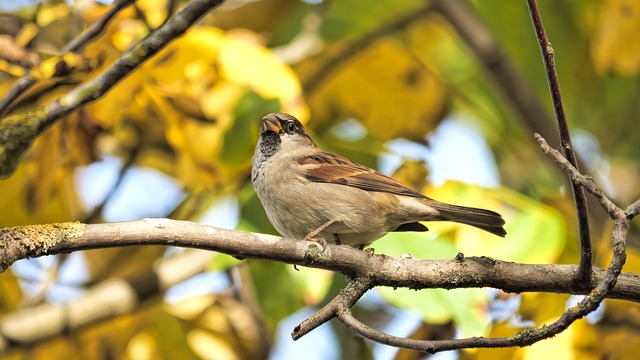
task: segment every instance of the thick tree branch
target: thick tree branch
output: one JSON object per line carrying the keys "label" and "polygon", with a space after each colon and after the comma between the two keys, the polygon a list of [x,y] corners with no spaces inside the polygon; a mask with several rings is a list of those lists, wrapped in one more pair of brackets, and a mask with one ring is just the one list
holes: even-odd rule
{"label": "thick tree branch", "polygon": [[594,269],[589,286],[578,289],[572,279],[578,267],[573,265],[535,265],[510,263],[483,257],[466,258],[459,256],[452,260],[419,260],[412,258],[374,255],[345,246],[328,245],[323,253],[316,244],[268,235],[221,229],[195,223],[165,219],[147,219],[135,222],[85,225],[78,223],[27,226],[3,229],[0,235],[0,270],[4,270],[18,259],[90,249],[139,245],[169,245],[204,249],[226,253],[237,257],[273,260],[342,272],[353,279],[343,291],[323,309],[295,329],[292,335],[297,338],[335,316],[360,334],[377,341],[382,333],[359,326],[348,315],[348,310],[366,290],[374,286],[407,287],[413,289],[439,288],[492,287],[508,292],[523,292],[528,291],[585,294],[595,285],[596,289],[577,306],[571,309],[557,322],[539,329],[529,329],[509,338],[478,338],[422,342],[399,340],[390,336],[384,336],[384,343],[431,352],[468,347],[499,347],[528,345],[561,332],[574,321],[596,308],[604,297],[640,302],[640,276],[636,274],[621,274],[616,284],[616,278],[624,262],[624,238],[630,221],[627,214],[619,209],[613,212],[617,219],[614,231],[614,258],[608,271]]}
{"label": "thick tree branch", "polygon": [[[578,268],[574,265],[552,265],[520,264],[491,259],[486,257],[458,257],[452,260],[427,260],[372,254],[345,246],[329,245],[322,253],[316,244],[269,235],[217,228],[191,222],[166,219],[145,219],[139,221],[119,223],[91,224],[68,223],[7,228],[0,231],[0,271],[4,271],[17,260],[26,258],[84,250],[139,245],[167,245],[192,248],[197,248],[225,253],[236,257],[278,261],[291,264],[325,269],[343,273],[353,279],[367,277],[372,279],[371,286],[407,287],[412,289],[443,288],[493,287],[508,292],[541,292],[586,294],[605,277],[604,270],[596,269],[587,288],[575,288],[570,280],[572,273]],[[640,275],[625,272],[608,297],[640,303]]]}
{"label": "thick tree branch", "polygon": [[193,0],[171,19],[149,34],[137,44],[130,49],[110,67],[102,73],[73,90],[50,104],[24,114],[11,116],[0,122],[0,178],[6,178],[14,172],[24,151],[29,147],[36,137],[62,117],[84,105],[101,97],[115,85],[136,68],[182,34],[208,11],[220,5],[224,0]]}
{"label": "thick tree branch", "polygon": [[[134,3],[135,0],[116,0],[113,5],[99,20],[94,23],[82,33],[65,45],[62,49],[62,53],[75,52],[79,50],[89,42],[98,36],[104,30],[111,19],[119,12]],[[33,76],[24,76],[16,81],[4,97],[0,99],[0,118],[10,105],[22,94],[34,85],[37,81]]]}
{"label": "thick tree branch", "polygon": [[[573,148],[561,94],[559,82],[554,60],[554,51],[552,46],[547,37],[538,8],[537,4],[535,0],[527,0],[527,3],[542,55],[556,119],[560,138],[560,144],[565,157],[574,168],[578,169],[576,156]],[[586,196],[582,187],[574,182],[572,182],[572,188],[578,221],[578,226],[581,252],[579,269],[576,275],[576,281],[586,283],[590,277],[592,262],[592,248]]]}

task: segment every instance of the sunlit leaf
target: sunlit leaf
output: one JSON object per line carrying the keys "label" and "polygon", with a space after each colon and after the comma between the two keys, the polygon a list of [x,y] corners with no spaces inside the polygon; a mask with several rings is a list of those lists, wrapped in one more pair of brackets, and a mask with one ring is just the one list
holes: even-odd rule
{"label": "sunlit leaf", "polygon": [[605,0],[600,8],[598,28],[593,33],[592,60],[597,71],[603,75],[611,73],[628,76],[637,74],[640,70],[640,2],[632,0]]}
{"label": "sunlit leaf", "polygon": [[69,13],[69,8],[66,3],[62,2],[63,3],[51,4],[45,5],[39,8],[36,17],[36,22],[39,26],[43,27],[48,25],[54,21],[65,18]]}
{"label": "sunlit leaf", "polygon": [[460,205],[490,209],[502,214],[506,222],[505,228],[507,232],[505,239],[472,227],[448,222],[436,222],[428,224],[431,230],[441,233],[455,229],[456,233],[455,237],[458,248],[467,255],[484,255],[508,261],[528,263],[553,263],[559,256],[564,246],[565,240],[565,226],[563,220],[557,211],[547,206],[506,188],[492,189],[484,189],[480,187],[451,181],[438,188],[427,187],[423,193],[439,201]]}
{"label": "sunlit leaf", "polygon": [[[544,359],[601,359],[600,348],[601,341],[597,337],[593,328],[586,320],[582,319],[577,321],[566,330],[552,338],[537,343],[523,349],[523,360]],[[554,321],[549,318],[549,322]]]}
{"label": "sunlit leaf", "polygon": [[154,338],[150,334],[145,332],[142,332],[135,335],[129,342],[127,350],[127,354],[129,358],[142,360],[147,359],[151,359],[157,356],[157,344]]}
{"label": "sunlit leaf", "polygon": [[208,308],[213,305],[216,300],[217,296],[213,294],[206,294],[208,295],[195,296],[186,298],[174,303],[168,303],[164,304],[164,309],[170,314],[179,319],[188,320],[192,320],[201,315]]}
{"label": "sunlit leaf", "polygon": [[187,341],[192,349],[201,359],[222,360],[232,360],[241,359],[230,345],[219,337],[209,332],[199,329],[195,329],[190,332],[187,337]]}
{"label": "sunlit leaf", "polygon": [[0,276],[0,291],[3,295],[0,299],[0,313],[6,313],[15,310],[18,306],[23,298],[23,293],[17,278],[12,271],[7,271]]}

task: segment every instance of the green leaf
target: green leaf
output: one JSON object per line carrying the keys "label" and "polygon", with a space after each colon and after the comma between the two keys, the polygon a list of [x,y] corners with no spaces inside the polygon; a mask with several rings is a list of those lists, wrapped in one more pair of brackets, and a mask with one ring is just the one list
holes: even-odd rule
{"label": "green leaf", "polygon": [[293,266],[281,263],[264,261],[251,261],[249,264],[256,296],[264,317],[272,330],[276,329],[278,322],[304,306],[303,295],[304,293],[302,288],[291,274],[288,268]]}
{"label": "green leaf", "polygon": [[[486,313],[487,301],[486,292],[482,289],[458,289],[450,290],[438,289],[417,291],[404,288],[396,289],[382,287],[377,289],[383,298],[392,305],[418,314],[425,322],[441,324],[453,320],[465,336],[474,336],[483,335],[487,332],[488,318]],[[421,233],[392,233],[375,243],[376,252],[394,256],[410,253],[416,258],[425,259],[443,259],[456,257],[458,251],[452,243],[441,238],[436,238],[432,235]]]}

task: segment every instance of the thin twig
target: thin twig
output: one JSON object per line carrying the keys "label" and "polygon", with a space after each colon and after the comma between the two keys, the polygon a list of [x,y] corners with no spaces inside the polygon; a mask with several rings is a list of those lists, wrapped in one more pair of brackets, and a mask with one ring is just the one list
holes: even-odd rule
{"label": "thin twig", "polygon": [[116,14],[122,10],[133,4],[136,0],[118,0],[113,2],[113,6],[99,19],[77,37],[72,40],[62,48],[62,53],[71,52],[76,52],[81,49],[92,40],[102,33],[107,25]]}
{"label": "thin twig", "polygon": [[28,75],[17,80],[5,95],[5,96],[0,99],[0,119],[1,121],[4,112],[12,102],[16,99],[23,93],[31,87],[36,81],[32,76]]}
{"label": "thin twig", "polygon": [[[94,23],[82,33],[65,45],[62,49],[63,54],[70,52],[76,52],[100,34],[106,27],[109,22],[118,12],[134,3],[136,0],[116,0],[113,5],[99,20]],[[8,107],[12,103],[22,94],[35,84],[37,80],[31,76],[27,75],[17,80],[4,97],[0,101],[0,118]]]}
{"label": "thin twig", "polygon": [[292,338],[296,340],[300,338],[316,328],[337,316],[340,311],[345,308],[350,309],[372,286],[372,282],[370,278],[363,277],[361,278],[350,279],[346,287],[341,290],[333,299],[322,308],[294,328],[291,334]]}
{"label": "thin twig", "polygon": [[540,134],[533,134],[544,154],[551,158],[555,162],[566,172],[573,183],[582,187],[594,196],[609,215],[610,217],[614,218],[619,209],[603,192],[594,181],[592,177],[586,176],[582,174],[557,150],[552,148]]}
{"label": "thin twig", "polygon": [[120,169],[117,179],[113,185],[109,190],[106,195],[103,199],[101,203],[94,207],[88,215],[84,217],[83,222],[86,223],[92,223],[97,221],[102,213],[107,203],[113,196],[120,187],[124,179],[126,174],[136,161],[141,148],[140,144],[136,144],[136,146],[131,149],[126,160]]}
{"label": "thin twig", "polygon": [[[578,170],[576,156],[571,141],[569,129],[561,94],[559,82],[554,60],[554,50],[546,35],[536,1],[537,0],[527,0],[528,6],[540,49],[542,55],[556,119],[560,137],[560,144],[565,157]],[[572,188],[577,215],[580,240],[581,254],[580,258],[579,269],[576,275],[576,282],[584,284],[588,282],[591,275],[592,261],[592,247],[590,233],[590,229],[586,197],[583,188],[576,183],[572,183]]]}
{"label": "thin twig", "polygon": [[153,31],[153,26],[149,23],[145,13],[144,12],[137,4],[134,4],[133,8],[134,8],[136,15],[144,25],[148,32],[149,31]]}
{"label": "thin twig", "polygon": [[630,220],[634,218],[636,216],[640,214],[640,199],[639,199],[627,208],[625,211]]}

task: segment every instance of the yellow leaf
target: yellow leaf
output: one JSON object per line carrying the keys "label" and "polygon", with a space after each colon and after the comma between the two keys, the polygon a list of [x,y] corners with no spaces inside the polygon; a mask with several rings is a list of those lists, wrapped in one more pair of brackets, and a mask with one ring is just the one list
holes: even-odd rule
{"label": "yellow leaf", "polygon": [[164,309],[170,314],[180,319],[187,320],[192,320],[199,316],[207,309],[213,305],[218,296],[211,294],[204,295],[191,297],[181,300],[175,304],[167,303],[164,304]]}
{"label": "yellow leaf", "polygon": [[16,45],[23,47],[27,47],[28,45],[38,33],[38,27],[33,23],[30,22],[23,25],[15,39]]}
{"label": "yellow leaf", "polygon": [[167,0],[139,0],[135,3],[144,14],[146,19],[150,26],[155,27],[159,26],[164,20],[167,16],[166,12],[167,6]]}
{"label": "yellow leaf", "polygon": [[525,320],[530,320],[539,325],[543,324],[546,320],[554,318],[559,318],[565,310],[565,308],[569,295],[563,294],[537,293],[524,293],[520,295],[521,297],[521,302],[519,310],[520,316]]}
{"label": "yellow leaf", "polygon": [[[193,28],[184,36],[172,43],[113,89],[102,99],[87,107],[97,122],[114,133],[116,141],[126,141],[125,133],[118,130],[128,121],[135,120],[137,128],[144,129],[144,133],[161,132],[165,134],[166,141],[175,152],[173,174],[188,190],[209,189],[236,183],[237,177],[245,175],[248,168],[241,162],[223,163],[220,159],[225,133],[231,129],[236,117],[236,106],[247,93],[255,93],[264,98],[275,98],[279,100],[282,111],[292,112],[305,121],[308,116],[297,77],[290,68],[258,43],[246,40],[247,36],[237,36],[211,27],[201,26]],[[119,23],[125,23],[114,36],[129,36],[126,20]],[[259,118],[255,118],[255,127],[259,126]],[[154,139],[147,135],[142,139]]]}
{"label": "yellow leaf", "polygon": [[[522,348],[511,347],[509,348],[505,348],[489,349],[485,348],[477,349],[469,349],[463,350],[468,354],[473,354],[473,357],[467,357],[477,360],[490,360],[503,359],[518,360],[522,359]],[[515,329],[507,323],[503,322],[504,323],[492,324],[491,331],[488,337],[494,338],[499,337],[509,337],[516,333],[519,329]],[[463,360],[465,357],[461,357]]]}
{"label": "yellow leaf", "polygon": [[236,360],[240,359],[234,350],[232,346],[217,336],[205,330],[196,329],[189,332],[187,339],[189,345],[194,352],[202,359],[223,360]]}
{"label": "yellow leaf", "polygon": [[17,278],[12,271],[7,271],[0,275],[0,291],[3,295],[0,299],[0,313],[5,314],[11,311],[16,310],[23,298],[23,293]]}
{"label": "yellow leaf", "polygon": [[603,325],[601,328],[598,341],[601,343],[603,353],[601,358],[608,359],[629,360],[633,360],[637,359],[638,353],[638,349],[640,349],[640,337],[637,330],[634,328],[636,323],[631,320],[630,326],[620,325],[613,323],[609,326]]}
{"label": "yellow leaf", "polygon": [[38,11],[36,15],[36,22],[40,27],[44,27],[55,21],[63,18],[69,16],[69,10],[68,5],[64,2],[56,4],[42,4]]}
{"label": "yellow leaf", "polygon": [[119,31],[114,34],[112,40],[115,47],[119,50],[123,52],[127,50],[146,35],[148,31],[144,24],[139,21],[132,19],[126,19],[121,21],[118,25]]}
{"label": "yellow leaf", "polygon": [[381,139],[391,139],[401,137],[421,141],[427,133],[435,128],[441,119],[445,105],[446,89],[438,75],[432,71],[427,70],[423,64],[418,62],[406,49],[396,42],[389,39],[383,39],[366,48],[336,71],[313,92],[309,102],[314,118],[337,120],[333,118],[337,114],[343,117],[355,117],[363,123],[374,137]]}
{"label": "yellow leaf", "polygon": [[[575,322],[566,330],[552,338],[541,341],[523,349],[523,360],[546,359],[570,359],[593,360],[602,358],[599,349],[601,342],[596,336],[595,331],[586,320],[582,319]],[[549,319],[546,323],[550,323],[556,319]]]}
{"label": "yellow leaf", "polygon": [[266,48],[243,41],[233,36],[226,36],[221,44],[220,63],[220,74],[234,83],[246,86],[265,99],[278,98],[282,105],[282,111],[290,113],[304,121],[309,116],[302,100],[301,87],[293,70],[285,64]]}
{"label": "yellow leaf", "polygon": [[128,345],[127,350],[127,354],[129,357],[129,359],[136,360],[141,360],[152,359],[157,358],[159,354],[156,353],[157,347],[155,339],[148,333],[142,332],[135,335],[131,340]]}
{"label": "yellow leaf", "polygon": [[409,186],[412,189],[423,189],[427,184],[428,170],[424,161],[421,161],[408,159],[403,161],[401,165],[395,170],[392,177],[402,183]]}
{"label": "yellow leaf", "polygon": [[591,50],[592,61],[597,72],[602,75],[613,73],[618,75],[631,76],[637,74],[640,70],[640,2],[636,0],[605,0],[599,13],[600,18],[594,33],[593,44]]}

